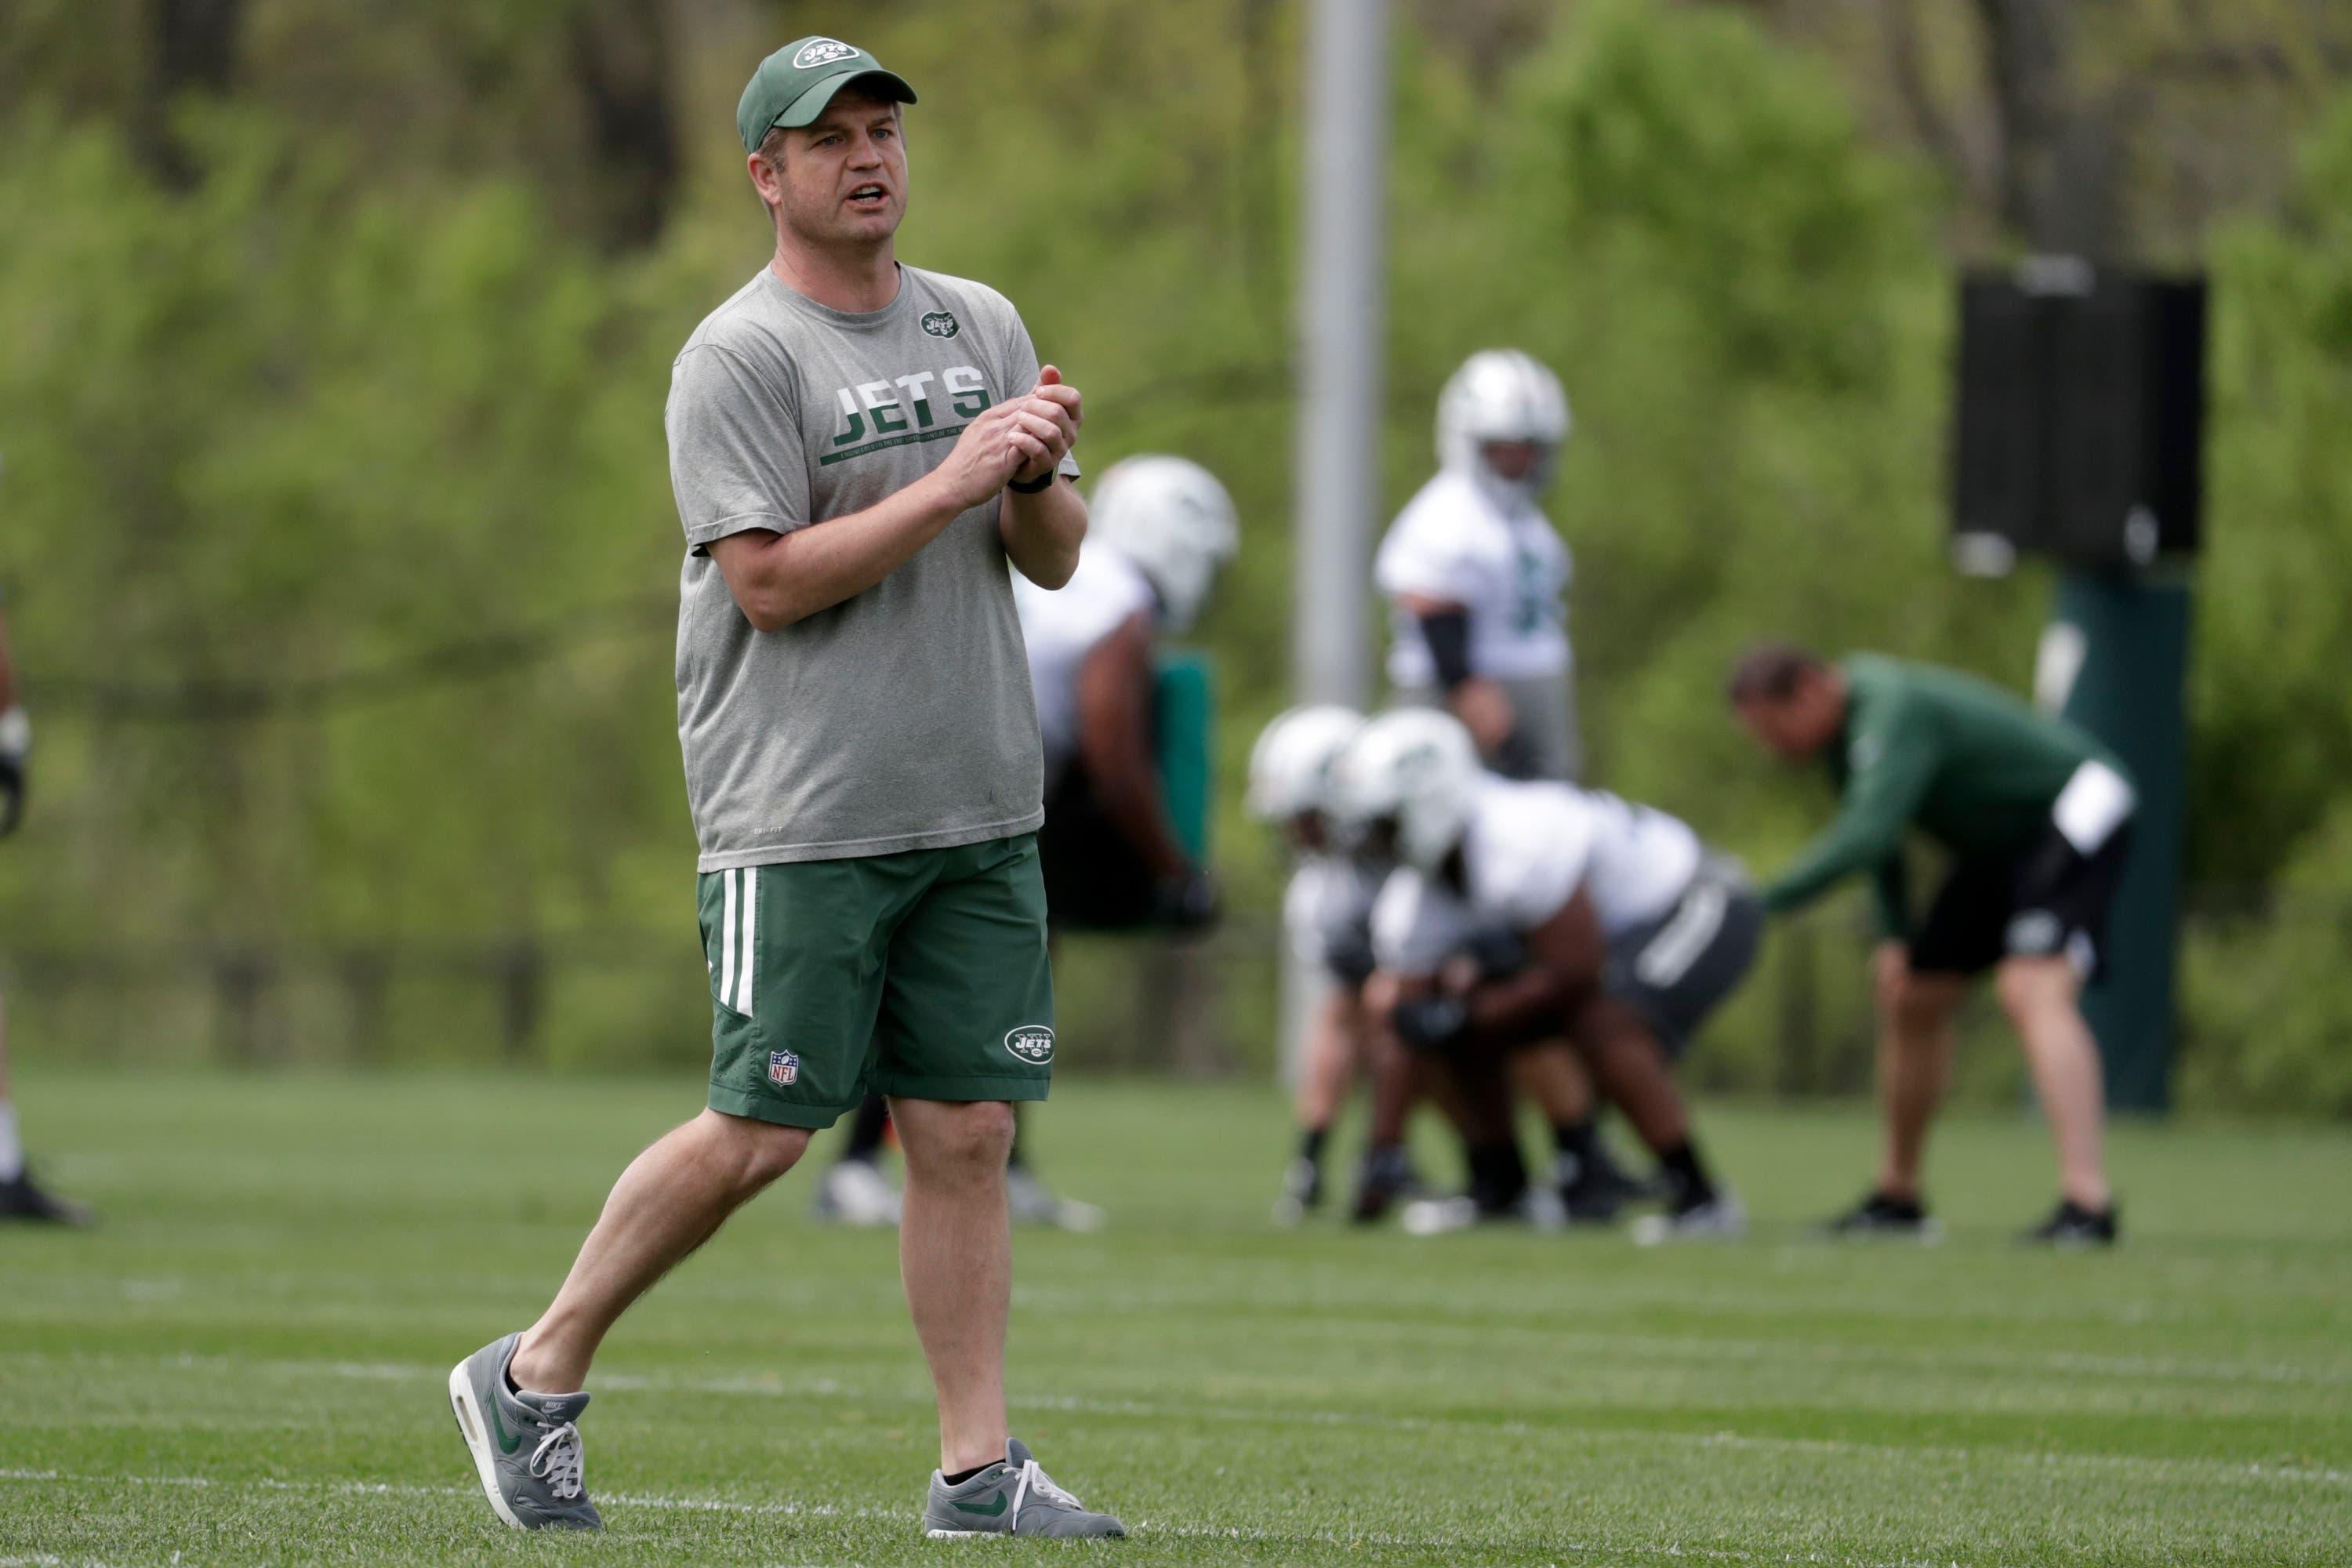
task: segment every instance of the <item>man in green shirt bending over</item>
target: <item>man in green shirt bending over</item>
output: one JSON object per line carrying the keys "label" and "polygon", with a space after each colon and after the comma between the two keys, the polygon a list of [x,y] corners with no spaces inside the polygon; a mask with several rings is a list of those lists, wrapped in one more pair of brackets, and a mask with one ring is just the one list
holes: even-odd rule
{"label": "man in green shirt bending over", "polygon": [[[2057,1148],[2062,1201],[2031,1238],[2061,1245],[2105,1245],[2116,1239],[2116,1210],[2102,1162],[2103,1085],[2097,1046],[2079,1010],[2080,989],[2098,967],[2106,914],[2128,852],[2135,794],[2116,760],[2088,735],[1988,683],[1959,672],[1867,654],[1833,663],[1801,647],[1770,644],[1749,651],[1732,670],[1728,697],[1744,724],[1767,749],[1790,759],[1822,758],[1843,798],[1838,819],[1763,892],[1771,911],[1795,910],[1853,872],[1873,873],[1885,937],[1874,953],[1874,993],[1880,1021],[1879,1091],[1886,1131],[1883,1162],[1874,1190],[1832,1226],[1839,1234],[1934,1237],[1918,1181],[1927,1131],[1950,1075],[1953,1017],[1972,977],[1991,969],[2001,1006],[2015,1027]],[[1949,851],[1949,871],[1923,918],[1914,920],[1905,879],[1904,835],[1915,826]]]}

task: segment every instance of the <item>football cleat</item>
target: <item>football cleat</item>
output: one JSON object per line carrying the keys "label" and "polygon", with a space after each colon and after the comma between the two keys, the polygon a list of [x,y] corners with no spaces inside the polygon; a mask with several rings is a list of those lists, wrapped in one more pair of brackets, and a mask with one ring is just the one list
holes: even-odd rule
{"label": "football cleat", "polygon": [[1899,1239],[1930,1244],[1941,1239],[1942,1228],[1917,1199],[1895,1197],[1874,1190],[1853,1207],[1824,1223],[1823,1233],[1836,1239]]}
{"label": "football cleat", "polygon": [[13,1179],[0,1183],[0,1221],[18,1221],[88,1227],[94,1223],[94,1215],[88,1208],[62,1198],[37,1184],[26,1166]]}
{"label": "football cleat", "polygon": [[2078,1248],[2114,1246],[2119,1238],[2117,1207],[2112,1201],[2105,1210],[2093,1210],[2065,1198],[2041,1225],[2019,1237],[2023,1244],[2065,1248]]}
{"label": "football cleat", "polygon": [[1273,1220],[1278,1226],[1289,1226],[1297,1225],[1308,1214],[1319,1207],[1323,1194],[1323,1179],[1319,1163],[1302,1155],[1294,1159],[1286,1171],[1282,1191],[1274,1206]]}
{"label": "football cleat", "polygon": [[1746,1211],[1738,1197],[1727,1189],[1717,1188],[1706,1196],[1665,1213],[1643,1215],[1633,1225],[1631,1237],[1638,1246],[1652,1247],[1674,1242],[1737,1239],[1747,1232]]}
{"label": "football cleat", "polygon": [[1047,1226],[1068,1231],[1085,1233],[1100,1229],[1107,1218],[1105,1211],[1095,1205],[1063,1197],[1054,1193],[1024,1165],[1013,1165],[1007,1171],[1007,1197],[1011,1218],[1016,1223]]}
{"label": "football cleat", "polygon": [[903,1199],[873,1161],[860,1158],[843,1158],[829,1167],[819,1180],[811,1212],[816,1221],[858,1227],[893,1227],[899,1224]]}

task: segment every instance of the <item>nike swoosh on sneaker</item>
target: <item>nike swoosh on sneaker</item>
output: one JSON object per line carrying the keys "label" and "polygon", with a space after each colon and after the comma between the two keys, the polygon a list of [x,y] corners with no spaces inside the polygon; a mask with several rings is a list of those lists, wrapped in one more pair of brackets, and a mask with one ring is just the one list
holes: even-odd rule
{"label": "nike swoosh on sneaker", "polygon": [[520,1435],[510,1436],[504,1426],[495,1394],[490,1399],[485,1402],[490,1414],[497,1438],[502,1453],[511,1455],[519,1450],[522,1440]]}
{"label": "nike swoosh on sneaker", "polygon": [[984,1506],[977,1502],[950,1500],[955,1507],[962,1511],[987,1517],[997,1517],[1004,1512],[1009,1503],[1009,1498],[1003,1491],[1000,1490],[996,1493],[992,1506]]}

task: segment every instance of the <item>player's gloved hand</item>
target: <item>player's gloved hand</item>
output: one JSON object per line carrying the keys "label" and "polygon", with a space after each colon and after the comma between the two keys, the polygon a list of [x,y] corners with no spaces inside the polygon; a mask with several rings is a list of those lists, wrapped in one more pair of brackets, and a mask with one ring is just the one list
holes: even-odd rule
{"label": "player's gloved hand", "polygon": [[1460,996],[1425,995],[1402,1001],[1394,1009],[1391,1019],[1399,1037],[1412,1049],[1429,1051],[1443,1050],[1457,1040],[1468,1028],[1467,1005]]}
{"label": "player's gloved hand", "polygon": [[1529,955],[1524,942],[1517,933],[1499,928],[1488,928],[1475,932],[1465,945],[1465,952],[1472,960],[1481,978],[1495,978],[1516,973],[1527,966]]}
{"label": "player's gloved hand", "polygon": [[7,836],[18,826],[24,812],[30,740],[29,721],[22,708],[13,708],[0,714],[0,838]]}
{"label": "player's gloved hand", "polygon": [[1155,898],[1155,921],[1181,931],[1199,931],[1214,925],[1222,916],[1221,898],[1215,884],[1204,872],[1193,871],[1162,884]]}

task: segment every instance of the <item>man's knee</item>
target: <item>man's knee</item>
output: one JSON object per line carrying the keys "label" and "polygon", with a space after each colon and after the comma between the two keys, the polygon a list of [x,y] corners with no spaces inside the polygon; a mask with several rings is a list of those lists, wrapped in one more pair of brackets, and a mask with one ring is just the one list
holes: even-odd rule
{"label": "man's knee", "polygon": [[910,1174],[943,1176],[960,1180],[1003,1168],[1009,1157],[1017,1127],[1013,1105],[1001,1101],[947,1102],[931,1100],[899,1115],[894,1103],[903,1150]]}
{"label": "man's knee", "polygon": [[2022,1030],[2043,1018],[2074,1011],[2077,1004],[2080,982],[2070,962],[2064,956],[2009,957],[1999,965],[1994,984],[2000,1004],[2013,1026]]}
{"label": "man's knee", "polygon": [[1916,1037],[1941,1030],[1957,1010],[1964,992],[1964,982],[1958,976],[1910,971],[1882,977],[1878,998],[1881,1010],[1901,1036]]}
{"label": "man's knee", "polygon": [[730,1184],[747,1195],[766,1186],[791,1170],[805,1152],[812,1136],[811,1131],[707,1110],[703,1115],[723,1160]]}

